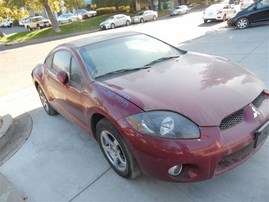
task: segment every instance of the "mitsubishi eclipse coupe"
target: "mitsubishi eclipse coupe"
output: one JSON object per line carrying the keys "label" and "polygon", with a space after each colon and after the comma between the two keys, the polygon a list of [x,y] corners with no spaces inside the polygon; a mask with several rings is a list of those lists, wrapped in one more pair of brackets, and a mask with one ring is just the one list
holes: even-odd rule
{"label": "mitsubishi eclipse coupe", "polygon": [[50,52],[42,64],[38,64],[32,72],[33,81],[45,110],[50,116],[59,113],[85,130],[97,140],[104,155],[116,173],[125,178],[135,178],[142,173],[162,180],[178,182],[186,182],[206,180],[232,169],[247,160],[262,147],[269,133],[269,93],[262,81],[250,72],[236,64],[223,58],[199,53],[181,50],[160,40],[142,33],[126,32],[114,34],[94,36],[58,46]]}

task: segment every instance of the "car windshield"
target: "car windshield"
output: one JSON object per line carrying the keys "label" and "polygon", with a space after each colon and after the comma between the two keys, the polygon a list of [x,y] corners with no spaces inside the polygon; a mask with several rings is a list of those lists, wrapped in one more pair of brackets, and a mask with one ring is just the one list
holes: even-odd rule
{"label": "car windshield", "polygon": [[216,10],[224,8],[223,7],[223,5],[221,4],[215,4],[213,5],[212,5],[206,9],[210,10]]}
{"label": "car windshield", "polygon": [[87,67],[93,78],[101,77],[110,73],[116,72],[121,73],[124,71],[133,70],[144,68],[148,68],[155,63],[160,62],[174,58],[178,57],[185,53],[185,52],[171,46],[163,42],[143,34],[137,34],[135,35],[127,36],[103,41],[85,46],[80,48],[79,51]]}
{"label": "car windshield", "polygon": [[140,16],[143,15],[144,12],[140,12],[136,14],[136,16]]}
{"label": "car windshield", "polygon": [[114,16],[110,16],[112,17],[108,17],[105,21],[109,21],[114,19]]}

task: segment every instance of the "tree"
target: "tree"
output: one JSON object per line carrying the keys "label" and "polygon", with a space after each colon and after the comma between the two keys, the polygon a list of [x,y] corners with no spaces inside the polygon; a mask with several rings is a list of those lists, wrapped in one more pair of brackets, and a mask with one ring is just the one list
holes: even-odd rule
{"label": "tree", "polygon": [[4,2],[6,2],[7,7],[11,7],[13,6],[30,8],[36,11],[41,12],[44,8],[52,24],[53,28],[55,32],[59,32],[61,31],[56,18],[53,14],[53,11],[59,11],[60,9],[60,5],[59,0],[0,0]]}
{"label": "tree", "polygon": [[77,9],[82,7],[84,5],[84,1],[82,0],[64,0],[64,3],[65,7],[69,8],[69,9],[73,8]]}

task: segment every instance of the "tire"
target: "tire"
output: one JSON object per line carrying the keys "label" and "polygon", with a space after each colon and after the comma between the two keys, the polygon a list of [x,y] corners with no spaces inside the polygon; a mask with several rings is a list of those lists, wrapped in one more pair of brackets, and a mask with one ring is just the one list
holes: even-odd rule
{"label": "tire", "polygon": [[208,21],[209,20],[204,20],[204,23],[207,23]]}
{"label": "tire", "polygon": [[140,20],[140,23],[144,23],[144,19],[142,17]]}
{"label": "tire", "polygon": [[114,29],[115,28],[115,24],[113,22],[111,25],[111,29]]}
{"label": "tire", "polygon": [[156,20],[156,16],[153,16],[153,21],[155,21]]}
{"label": "tire", "polygon": [[129,26],[131,24],[129,20],[126,21],[126,26]]}
{"label": "tire", "polygon": [[222,21],[225,22],[227,20],[226,13],[223,17]]}
{"label": "tire", "polygon": [[44,109],[45,110],[47,114],[52,116],[57,114],[57,111],[52,108],[47,99],[43,91],[40,86],[37,86],[37,90],[42,104]]}
{"label": "tire", "polygon": [[111,122],[104,118],[98,122],[96,129],[97,129],[97,137],[99,144],[100,147],[105,157],[115,172],[121,176],[125,178],[132,179],[138,177],[141,173],[136,161],[133,156],[125,142],[120,134],[112,124]]}
{"label": "tire", "polygon": [[247,18],[243,17],[244,18],[241,18],[236,21],[236,25],[238,29],[244,29],[248,27],[249,25],[249,20]]}
{"label": "tire", "polygon": [[38,30],[40,30],[41,28],[38,24],[36,28]]}
{"label": "tire", "polygon": [[32,31],[32,30],[28,25],[27,28],[28,31]]}

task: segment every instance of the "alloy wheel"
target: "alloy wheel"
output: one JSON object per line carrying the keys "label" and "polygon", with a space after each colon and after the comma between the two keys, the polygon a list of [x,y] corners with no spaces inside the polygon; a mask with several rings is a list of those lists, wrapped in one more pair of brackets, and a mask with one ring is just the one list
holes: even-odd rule
{"label": "alloy wheel", "polygon": [[110,132],[106,131],[102,131],[101,134],[100,138],[101,140],[101,145],[103,149],[105,154],[111,163],[114,165],[117,170],[121,171],[125,171],[127,167],[127,163],[125,154],[124,154],[123,150],[120,145],[116,139]]}
{"label": "alloy wheel", "polygon": [[236,24],[239,29],[243,29],[247,27],[248,27],[249,23],[248,19],[246,18],[240,18],[236,23]]}

